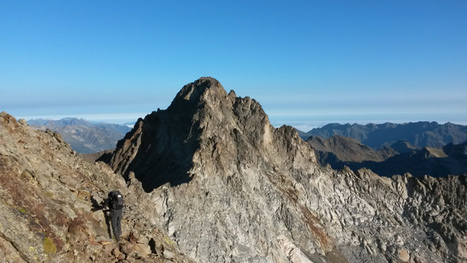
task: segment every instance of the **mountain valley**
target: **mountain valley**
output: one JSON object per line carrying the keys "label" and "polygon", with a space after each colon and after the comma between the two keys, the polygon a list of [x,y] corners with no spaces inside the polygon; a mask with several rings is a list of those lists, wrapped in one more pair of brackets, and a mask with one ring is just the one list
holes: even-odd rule
{"label": "mountain valley", "polygon": [[378,124],[370,123],[365,125],[355,124],[343,124],[331,123],[319,128],[315,128],[307,132],[300,132],[300,136],[306,141],[310,136],[318,136],[324,139],[327,139],[335,135],[353,138],[366,145],[376,150],[381,149],[385,146],[389,146],[399,141],[406,141],[416,148],[420,149],[426,146],[431,147],[442,147],[449,143],[460,144],[467,141],[467,126],[450,123],[441,124],[434,122],[421,121],[419,122],[412,122],[400,124],[390,123]]}
{"label": "mountain valley", "polygon": [[60,120],[41,120],[43,119],[27,120],[30,126],[40,130],[49,130],[60,133],[66,142],[70,144],[71,148],[77,152],[85,154],[90,153],[94,153],[111,149],[114,149],[117,142],[125,136],[125,134],[132,129],[125,125],[98,123],[92,123],[83,119],[73,118],[65,118]]}
{"label": "mountain valley", "polygon": [[319,162],[323,166],[328,164],[334,169],[340,170],[346,166],[355,171],[362,168],[370,169],[379,175],[386,176],[401,175],[407,173],[416,176],[422,176],[427,175],[437,177],[443,177],[449,175],[467,174],[467,141],[461,144],[454,144],[450,143],[441,148],[425,147],[421,149],[416,148],[406,141],[399,141],[390,146],[385,146],[379,150],[375,150],[357,141],[356,139],[334,135],[333,137],[326,139],[313,136],[309,137],[307,141],[315,151]]}

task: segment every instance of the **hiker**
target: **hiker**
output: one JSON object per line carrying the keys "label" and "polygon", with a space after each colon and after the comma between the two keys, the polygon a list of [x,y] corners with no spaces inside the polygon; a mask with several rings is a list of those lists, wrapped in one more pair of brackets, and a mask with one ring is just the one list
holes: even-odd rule
{"label": "hiker", "polygon": [[104,202],[103,207],[108,207],[110,212],[111,224],[113,233],[116,240],[118,242],[121,235],[121,220],[123,215],[123,211],[124,203],[122,194],[117,190],[115,190],[108,193],[108,197]]}

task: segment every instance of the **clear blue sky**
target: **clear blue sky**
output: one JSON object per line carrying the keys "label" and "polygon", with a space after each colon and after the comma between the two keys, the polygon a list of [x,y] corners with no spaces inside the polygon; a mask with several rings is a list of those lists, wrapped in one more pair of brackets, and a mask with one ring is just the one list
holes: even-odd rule
{"label": "clear blue sky", "polygon": [[0,108],[18,118],[57,118],[69,116],[112,122],[133,121],[158,108],[165,109],[182,86],[202,76],[216,77],[227,91],[234,89],[239,97],[249,96],[260,102],[274,125],[289,124],[304,130],[330,122],[351,123],[425,121],[451,122],[467,124],[467,0],[442,1],[375,1],[148,1],[32,1],[0,0]]}

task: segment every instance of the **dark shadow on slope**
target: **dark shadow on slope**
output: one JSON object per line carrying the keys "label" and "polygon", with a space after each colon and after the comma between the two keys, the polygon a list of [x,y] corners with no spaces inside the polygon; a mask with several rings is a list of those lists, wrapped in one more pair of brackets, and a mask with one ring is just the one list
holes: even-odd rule
{"label": "dark shadow on slope", "polygon": [[[214,99],[210,97],[204,98],[208,89],[213,91],[208,96],[222,96],[226,93],[216,79],[208,78],[201,78],[195,82],[185,85],[166,110],[160,110],[153,112],[137,122],[133,130],[117,143],[116,151],[111,158],[110,165],[116,171],[122,174],[125,179],[129,180],[130,171],[134,173],[136,179],[142,182],[143,189],[148,192],[167,183],[174,186],[190,182],[192,178],[189,172],[192,167],[193,156],[196,150],[200,148],[200,119],[209,118],[212,109],[206,107],[205,100]],[[216,99],[224,99],[222,97]]]}
{"label": "dark shadow on slope", "polygon": [[415,150],[393,156],[381,162],[370,161],[358,162],[344,162],[340,160],[332,153],[319,153],[318,156],[322,165],[330,164],[333,169],[339,170],[346,166],[355,171],[361,168],[367,168],[379,175],[389,177],[395,175],[401,175],[409,173],[416,177],[427,175],[434,177],[445,177],[449,175],[456,175],[467,174],[467,146],[467,142],[455,145],[451,143],[441,148],[424,148],[420,150]]}
{"label": "dark shadow on slope", "polygon": [[174,186],[190,182],[191,178],[189,172],[192,166],[192,161],[194,153],[199,147],[199,121],[194,120],[194,116],[198,109],[197,103],[186,100],[174,100],[168,109],[155,112],[146,116],[142,123],[141,143],[134,158],[123,176],[128,180],[130,171],[134,172],[135,178],[142,182],[143,189],[147,192],[167,183]]}
{"label": "dark shadow on slope", "polygon": [[[137,154],[126,171],[133,171],[137,180],[142,182],[143,189],[147,192],[151,191],[155,188],[168,183],[172,186],[176,186],[191,181],[188,171],[191,169],[193,155],[199,144],[196,140],[198,136],[198,124],[190,125],[192,120],[180,115],[162,111],[157,113],[148,115],[143,122],[151,124],[143,126],[143,130],[140,147]],[[125,178],[128,178],[128,174],[124,174]]]}
{"label": "dark shadow on slope", "polygon": [[111,221],[109,211],[110,210],[106,210],[104,205],[100,203],[92,196],[91,197],[91,205],[92,207],[91,211],[97,211],[102,210],[106,222],[108,235],[109,235],[109,238],[112,238],[111,227]]}
{"label": "dark shadow on slope", "polygon": [[91,204],[92,208],[91,211],[96,211],[104,209],[105,207],[101,204],[92,196],[91,197]]}
{"label": "dark shadow on slope", "polygon": [[390,158],[382,162],[367,161],[359,163],[357,162],[340,162],[332,163],[331,167],[337,170],[341,169],[345,166],[347,166],[354,171],[362,168],[366,168],[371,170],[375,173],[382,176],[390,177],[394,175],[401,175],[408,173],[418,177],[426,175],[434,177],[445,177],[449,175],[467,174],[467,166],[459,164],[461,161],[450,158],[430,158],[422,159],[411,156],[411,154],[402,154]]}
{"label": "dark shadow on slope", "polygon": [[106,210],[107,211],[103,211],[107,227],[107,232],[109,236],[109,238],[112,238],[111,221],[110,212]]}

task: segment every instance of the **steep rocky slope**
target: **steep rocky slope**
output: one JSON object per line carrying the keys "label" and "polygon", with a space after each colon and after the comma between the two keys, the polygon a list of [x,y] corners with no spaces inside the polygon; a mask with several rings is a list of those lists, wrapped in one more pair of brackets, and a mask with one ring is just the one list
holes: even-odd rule
{"label": "steep rocky slope", "polygon": [[168,109],[154,112],[139,120],[132,131],[120,142],[110,161],[110,167],[128,179],[132,173],[142,182],[144,189],[154,195],[154,208],[160,217],[154,218],[164,229],[186,255],[200,262],[461,262],[467,260],[467,241],[466,176],[457,176],[438,179],[429,177],[417,178],[408,175],[385,178],[366,170],[355,172],[346,169],[339,171],[318,165],[313,149],[290,127],[273,128],[258,102],[248,97],[237,97],[233,90],[228,94],[216,79],[202,78],[183,87]]}
{"label": "steep rocky slope", "polygon": [[338,136],[336,135],[326,139],[320,137],[312,136],[306,140],[319,156],[320,164],[342,162],[360,162],[367,161],[380,162],[398,153],[390,147],[384,147],[380,150],[375,150],[361,143],[357,140],[353,138]]}
{"label": "steep rocky slope", "polygon": [[94,153],[115,148],[116,143],[125,136],[125,135],[130,129],[128,126],[124,125],[100,123],[92,123],[83,119],[73,118],[65,118],[60,120],[45,120],[39,119],[33,120],[29,120],[28,124],[33,127],[44,131],[48,129],[52,131],[60,133],[66,142],[69,143],[73,150],[79,153]]}
{"label": "steep rocky slope", "polygon": [[[127,184],[121,176],[117,175],[104,163],[91,164],[82,160],[64,141],[61,135],[50,131],[42,132],[29,127],[24,120],[18,121],[3,111],[0,115],[0,262],[171,262],[191,262],[180,253],[175,243],[168,237],[154,218],[159,217],[152,208],[151,202],[159,197],[144,192],[137,180],[133,180]],[[96,210],[108,191],[119,188],[125,194],[126,206],[122,223],[123,239],[119,245],[109,237],[106,219],[102,210]]]}

